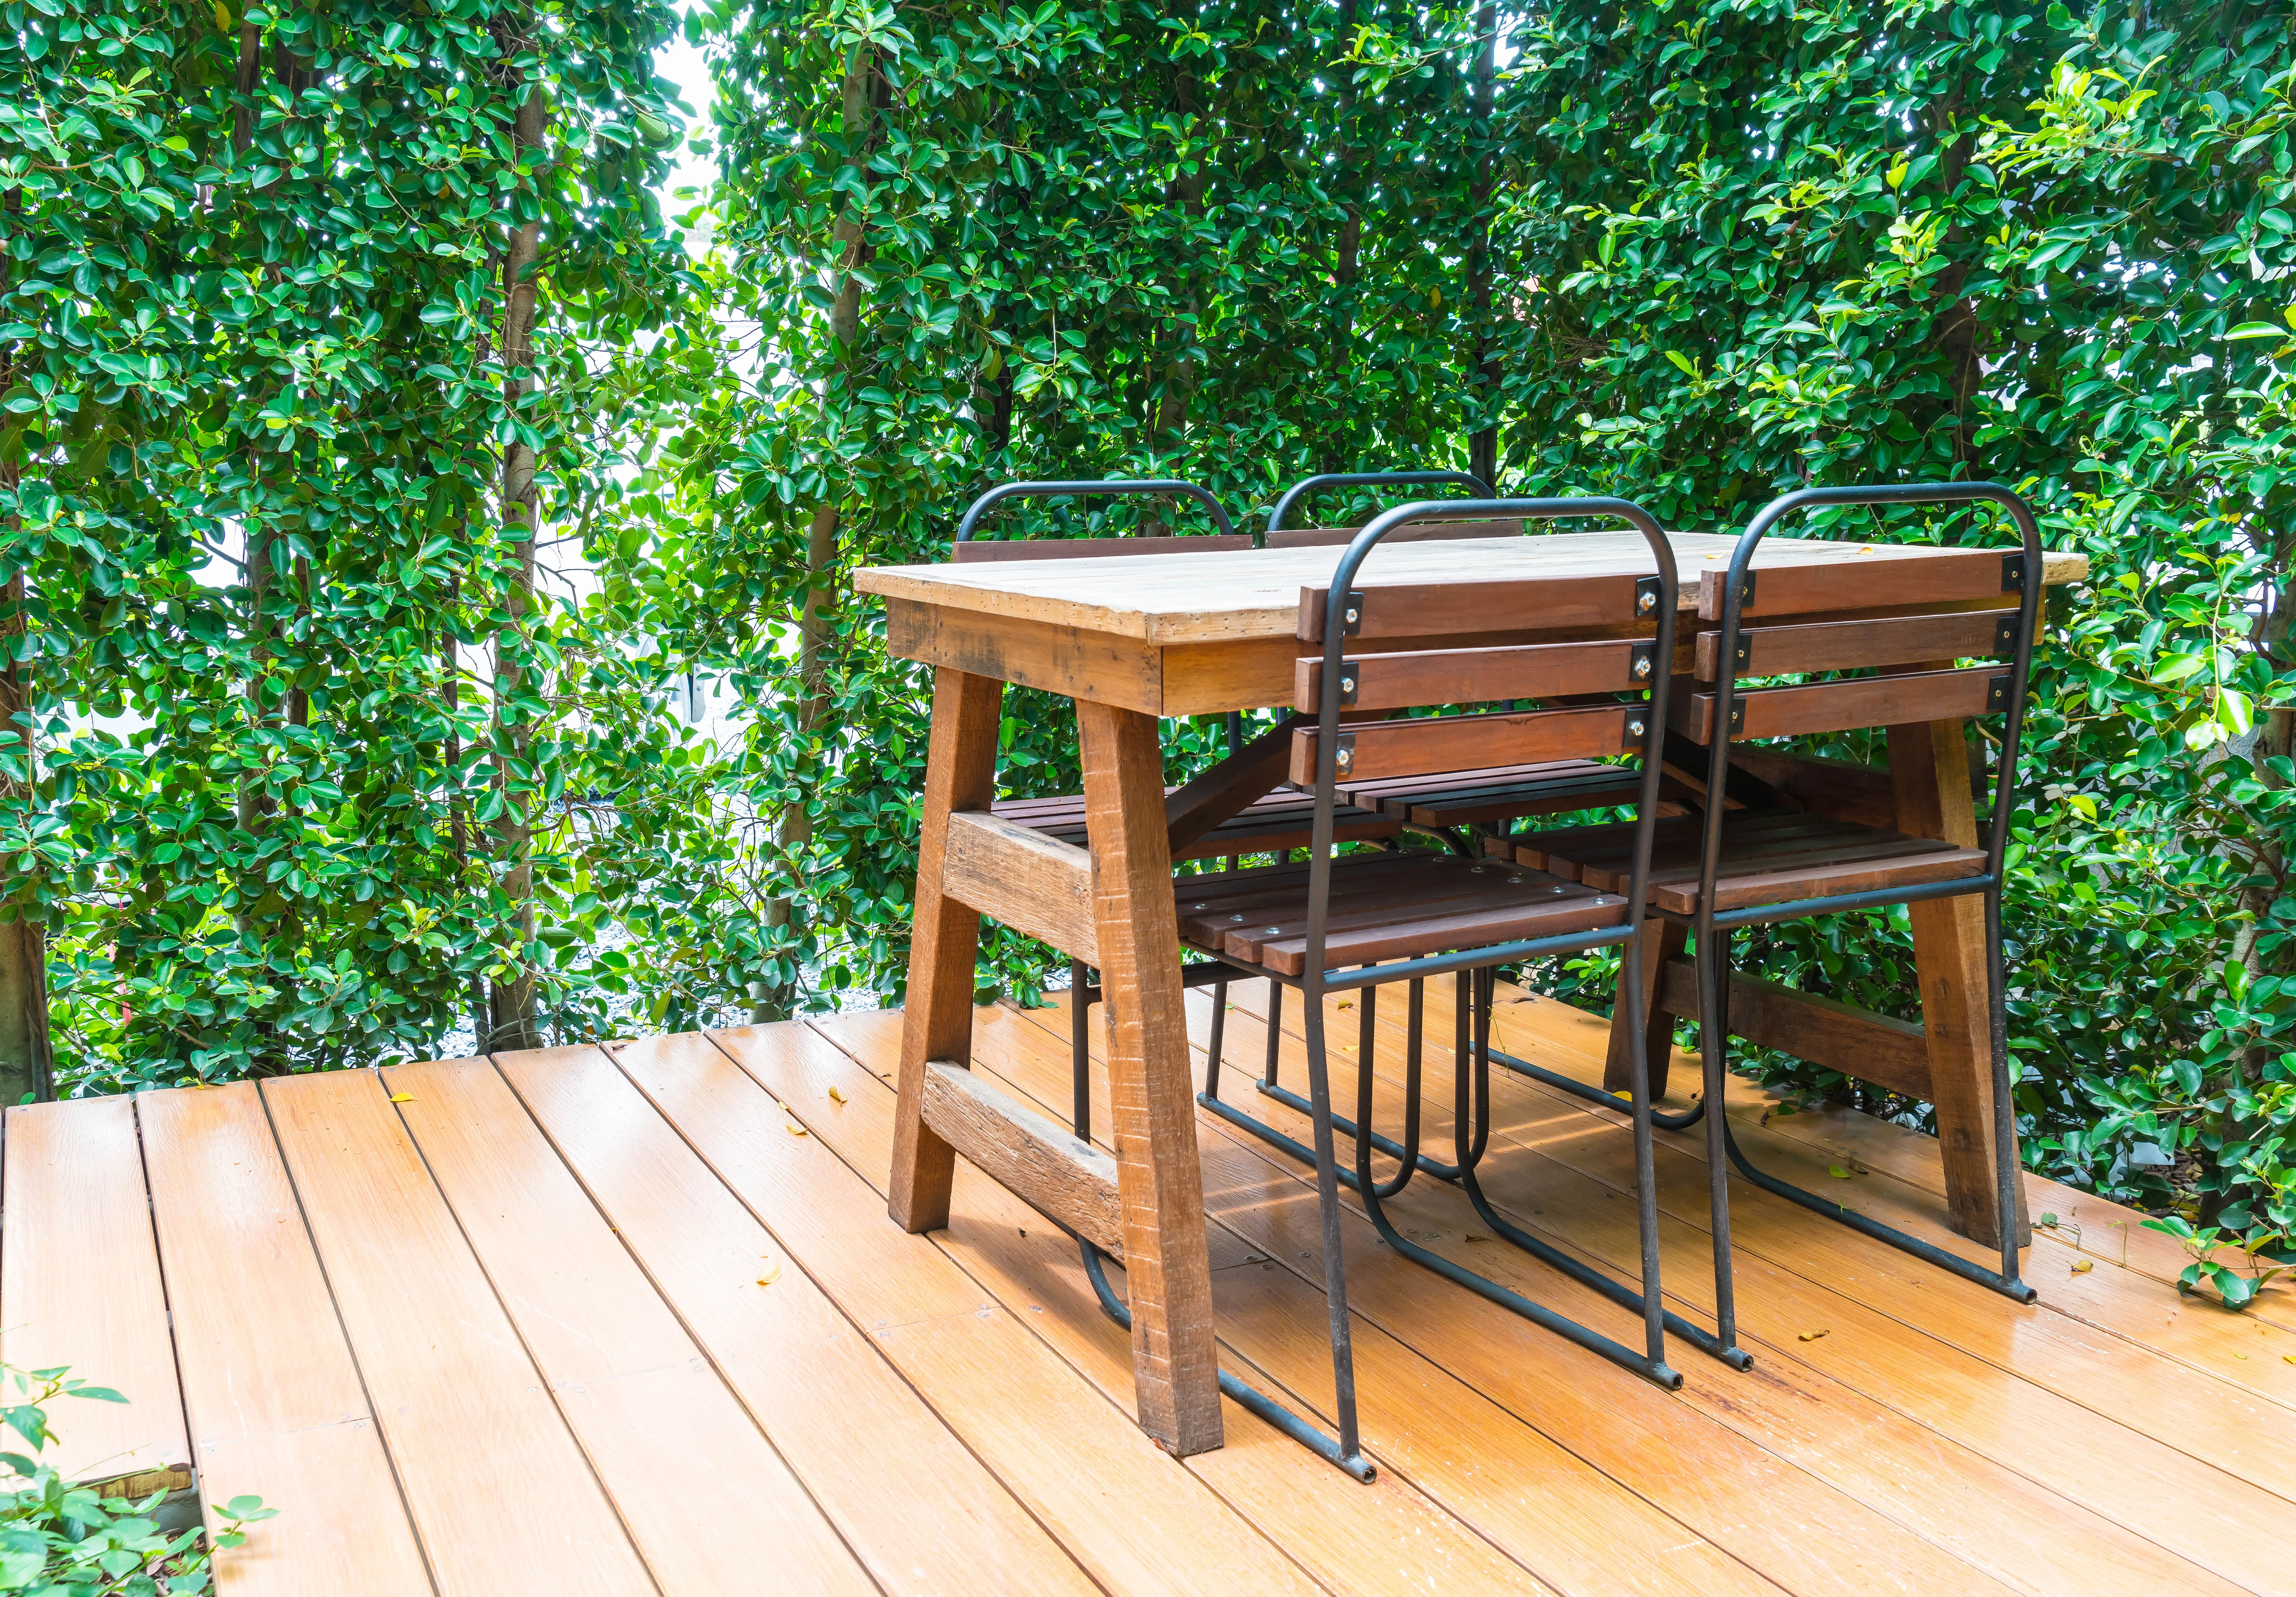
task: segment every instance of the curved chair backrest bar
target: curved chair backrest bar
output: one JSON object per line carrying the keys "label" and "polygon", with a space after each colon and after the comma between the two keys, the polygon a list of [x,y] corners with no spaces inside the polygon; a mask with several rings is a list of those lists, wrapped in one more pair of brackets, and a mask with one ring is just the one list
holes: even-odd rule
{"label": "curved chair backrest bar", "polygon": [[[1759,512],[1734,545],[1722,588],[1718,659],[1725,663],[1717,679],[1708,792],[1726,790],[1732,710],[1737,696],[1735,674],[1726,663],[1736,659],[1746,592],[1746,575],[1760,542],[1785,518],[1808,510],[1831,507],[1990,503],[2005,509],[2021,534],[2023,560],[2018,627],[1997,777],[1993,823],[1987,849],[1989,891],[1997,894],[2011,815],[2031,654],[2043,588],[2043,548],[2033,512],[2018,495],[1996,482],[1900,484],[1803,488],[1774,500]],[[1725,809],[1718,804],[1708,808],[1698,903],[1712,905]],[[1877,593],[1868,603],[1886,606],[1890,599]]]}
{"label": "curved chair backrest bar", "polygon": [[[1505,517],[1540,521],[1592,517],[1625,521],[1643,533],[1652,550],[1659,588],[1654,614],[1654,665],[1642,766],[1643,782],[1637,808],[1636,858],[1627,904],[1631,916],[1646,901],[1648,862],[1660,795],[1661,763],[1655,753],[1667,722],[1678,603],[1678,576],[1676,553],[1656,518],[1631,501],[1611,497],[1422,501],[1398,505],[1374,518],[1350,543],[1331,579],[1323,621],[1323,684],[1339,682],[1348,638],[1345,611],[1356,577],[1371,553],[1394,530],[1414,522]],[[1324,929],[1328,916],[1341,696],[1327,690],[1318,696],[1316,772],[1316,814],[1309,861],[1308,933],[1305,966],[1317,986],[1326,978]]]}
{"label": "curved chair backrest bar", "polygon": [[1423,471],[1316,474],[1293,484],[1281,495],[1272,512],[1266,530],[1271,534],[1283,528],[1287,514],[1300,499],[1318,490],[1334,487],[1385,484],[1404,485],[1425,485],[1453,483],[1466,487],[1486,499],[1495,497],[1495,490],[1471,473],[1454,471]]}
{"label": "curved chair backrest bar", "polygon": [[1011,482],[991,487],[975,500],[963,517],[954,540],[957,544],[969,542],[980,518],[1000,501],[1018,497],[1103,496],[1149,495],[1192,498],[1206,506],[1222,535],[1237,536],[1230,518],[1210,493],[1200,486],[1176,479],[1103,479],[1098,480]]}

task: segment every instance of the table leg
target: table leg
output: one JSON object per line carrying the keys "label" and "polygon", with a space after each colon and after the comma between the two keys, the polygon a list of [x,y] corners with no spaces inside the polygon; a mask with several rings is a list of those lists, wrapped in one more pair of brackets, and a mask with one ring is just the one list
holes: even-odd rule
{"label": "table leg", "polygon": [[980,915],[943,893],[943,859],[950,811],[988,809],[994,792],[1003,683],[945,667],[936,668],[909,971],[904,1011],[895,1142],[888,1211],[910,1233],[947,1225],[955,1151],[921,1120],[926,1061],[940,1060],[968,1067]]}
{"label": "table leg", "polygon": [[[1665,1095],[1673,1051],[1674,1017],[1664,1009],[1663,995],[1666,964],[1686,951],[1689,929],[1684,924],[1660,920],[1646,920],[1641,930],[1644,985],[1643,1003],[1651,1098],[1654,1103]],[[1631,1093],[1632,1078],[1628,1049],[1627,1006],[1634,1001],[1628,989],[1628,967],[1622,957],[1603,1079],[1604,1089],[1620,1093]]]}
{"label": "table leg", "polygon": [[1138,1423],[1170,1452],[1180,1457],[1219,1447],[1223,1438],[1201,1176],[1199,1162],[1157,720],[1145,714],[1080,700],[1077,701],[1100,969],[1108,1012],[1110,1095],[1133,1335]]}
{"label": "table leg", "polygon": [[[1997,1189],[1995,1170],[1989,999],[1983,905],[1974,896],[1914,903],[1908,906],[1950,1224],[1956,1231],[1983,1244],[1998,1246]],[[1978,846],[1963,722],[1957,719],[1889,727],[1889,753],[1899,831],[1971,848]],[[2020,1211],[2014,1220],[2021,1247],[2030,1238],[2020,1183]]]}

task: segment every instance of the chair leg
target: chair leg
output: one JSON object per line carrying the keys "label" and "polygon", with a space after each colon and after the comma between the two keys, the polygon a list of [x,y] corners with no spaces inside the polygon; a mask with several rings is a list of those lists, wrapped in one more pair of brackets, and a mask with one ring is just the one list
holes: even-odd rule
{"label": "chair leg", "polygon": [[1284,988],[1283,982],[1270,979],[1262,1085],[1272,1088],[1276,1085]]}
{"label": "chair leg", "polygon": [[2013,1086],[2009,1075],[2007,1026],[2005,1010],[2005,966],[1998,883],[1984,895],[1989,993],[1995,1151],[1997,1183],[1997,1209],[2003,1290],[2013,1297],[2025,1289],[2020,1272],[2021,1168],[2017,1154]]}
{"label": "chair leg", "polygon": [[[1935,1266],[2026,1304],[2035,1300],[2038,1292],[2017,1276],[2014,1229],[2010,1229],[2004,1253],[2005,1269],[1997,1272],[1847,1208],[1837,1200],[1814,1193],[1771,1175],[1753,1166],[1736,1142],[1719,1095],[1723,1088],[1710,1073],[1706,1089],[1717,1110],[1710,1126],[1710,1160],[1723,1158],[1752,1184],[1885,1243]],[[1997,1139],[2005,1107],[2006,1066],[2005,1020],[1997,1020],[1996,1026],[2005,1045],[1996,1047],[1995,1067]],[[2014,1199],[2016,1172],[2007,1165],[2005,1142],[1997,1148],[1997,1173],[2005,1193]],[[1718,1286],[1728,1280],[1721,1227],[1718,1225]],[[1702,1052],[1711,1059],[1722,1052],[1707,1042],[1713,1035],[1702,1020]],[[1710,1179],[1719,1191],[1727,1177],[1718,1169],[1710,1168]],[[1997,951],[1995,987],[1997,1004],[2001,990]],[[1702,938],[1698,960],[1702,971],[1708,964]],[[1720,1024],[1726,1027],[1726,1000],[1721,1000]],[[2005,1211],[2014,1220],[2014,1207]],[[1726,985],[1726,969],[1718,979]]]}
{"label": "chair leg", "polygon": [[[1639,1243],[1642,1257],[1641,1288],[1644,1304],[1646,1343],[1652,1363],[1662,1364],[1665,1357],[1663,1303],[1660,1273],[1660,1263],[1647,1030],[1643,1006],[1637,1002],[1628,1006],[1626,1040],[1632,1102]],[[1627,989],[1631,995],[1642,992],[1642,939],[1638,937],[1626,944]]]}
{"label": "chair leg", "polygon": [[1087,968],[1081,961],[1071,961],[1071,1027],[1073,1117],[1078,1139],[1090,1141],[1089,1056],[1089,1003],[1086,995],[1089,987]]}
{"label": "chair leg", "polygon": [[[1347,1452],[1332,1437],[1223,1367],[1217,1374],[1221,1393],[1301,1445],[1366,1485],[1376,1480],[1376,1467],[1358,1451]],[[1128,1305],[1114,1290],[1104,1272],[1104,1256],[1093,1242],[1078,1236],[1083,1265],[1103,1313],[1128,1332],[1132,1317]]]}
{"label": "chair leg", "polygon": [[[1334,1371],[1338,1447],[1342,1461],[1361,1458],[1349,1314],[1346,1299],[1342,1217],[1340,1205],[1322,998],[1320,973],[1312,970],[1302,994],[1315,1141],[1314,1150],[1324,1252],[1329,1329]],[[1359,1152],[1358,1175],[1365,1167]]]}
{"label": "chair leg", "polygon": [[1203,1096],[1214,1100],[1218,1097],[1224,1043],[1225,1018],[1227,1008],[1228,979],[1222,975],[1212,983],[1213,1011],[1209,1036],[1207,1074]]}
{"label": "chair leg", "polygon": [[[1367,1135],[1372,1147],[1395,1159],[1409,1159],[1414,1168],[1443,1181],[1456,1181],[1459,1169],[1421,1151],[1418,1120],[1424,1021],[1423,982],[1414,981],[1407,1034],[1407,1075],[1412,1107],[1407,1112],[1406,1142],[1399,1142],[1372,1130]],[[1265,1122],[1218,1101],[1216,1077],[1213,1087],[1198,1099],[1202,1106],[1305,1162],[1313,1159],[1310,1149]],[[1313,1115],[1310,1101],[1264,1077],[1258,1090],[1302,1115]],[[1472,1155],[1479,1159],[1489,1136],[1489,1107],[1487,1097],[1480,1103]],[[1363,1134],[1357,1121],[1333,1112],[1332,1123],[1337,1133],[1355,1140]],[[1357,1183],[1356,1172],[1344,1167],[1338,1171],[1341,1183],[1353,1189]],[[1280,1013],[1281,984],[1271,987],[1271,1013]],[[1381,1190],[1383,1197],[1402,1190],[1399,1178]],[[1269,1077],[1273,1073],[1272,1056],[1278,1035],[1271,1024]],[[1462,987],[1461,1047],[1466,1035]],[[1367,1004],[1375,989],[1365,989]]]}
{"label": "chair leg", "polygon": [[1729,1136],[1726,1098],[1728,1041],[1726,1005],[1728,982],[1727,930],[1717,935],[1710,925],[1701,924],[1696,935],[1696,960],[1700,977],[1700,1038],[1709,1163],[1710,1221],[1715,1286],[1717,1339],[1725,1348],[1736,1350],[1734,1274],[1729,1236],[1728,1153]]}

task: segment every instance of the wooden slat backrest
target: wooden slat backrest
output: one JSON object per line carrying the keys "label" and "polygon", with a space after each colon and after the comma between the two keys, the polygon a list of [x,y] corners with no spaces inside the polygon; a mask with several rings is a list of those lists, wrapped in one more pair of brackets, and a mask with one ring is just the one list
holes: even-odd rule
{"label": "wooden slat backrest", "polygon": [[[1377,585],[1359,589],[1361,602],[1349,636],[1365,637],[1458,635],[1464,633],[1592,628],[1652,620],[1657,607],[1656,579],[1625,573],[1535,580]],[[1326,586],[1301,587],[1297,635],[1304,642],[1322,642],[1330,589]]]}
{"label": "wooden slat backrest", "polygon": [[[1741,629],[1735,675],[1742,676],[1830,671],[1968,659],[2006,659],[2014,653],[2017,612],[2008,610],[1868,618]],[[1694,669],[1698,679],[1712,682],[1720,676],[1721,632],[1709,629],[1696,635]]]}
{"label": "wooden slat backrest", "polygon": [[952,563],[963,564],[1071,559],[1121,555],[1194,553],[1249,549],[1253,544],[1247,535],[1192,535],[1181,536],[996,540],[969,540],[953,545]]}
{"label": "wooden slat backrest", "polygon": [[[1742,616],[1804,615],[1839,610],[1987,600],[2012,609],[2021,602],[2025,579],[2023,553],[1997,548],[1915,553],[1863,560],[1758,569],[1745,574],[1751,591],[1740,608]],[[1701,575],[1699,616],[1708,621],[1720,620],[1726,571],[1709,570]]]}
{"label": "wooden slat backrest", "polygon": [[[1578,643],[1381,653],[1343,659],[1341,669],[1341,704],[1350,709],[1387,709],[1419,706],[1477,703],[1647,689],[1652,682],[1655,644],[1650,640],[1620,639]],[[1321,657],[1303,657],[1296,661],[1294,708],[1305,714],[1318,710],[1324,663]]]}
{"label": "wooden slat backrest", "polygon": [[[1524,524],[1518,520],[1468,521],[1438,521],[1410,524],[1390,532],[1382,543],[1505,537],[1521,536]],[[1283,548],[1346,545],[1364,529],[1360,527],[1318,527],[1274,529],[1266,534],[1265,548]]]}
{"label": "wooden slat backrest", "polygon": [[[1360,722],[1341,730],[1338,774],[1358,781],[1480,768],[1497,763],[1520,764],[1620,755],[1644,747],[1649,729],[1647,708],[1638,705],[1606,705],[1561,709]],[[1293,732],[1289,781],[1304,787],[1316,782],[1320,730],[1309,726]]]}
{"label": "wooden slat backrest", "polygon": [[[1967,669],[1911,673],[1794,686],[1740,691],[1734,699],[1732,740],[1778,737],[1985,716],[2007,708],[2010,672],[2005,667],[1982,667]],[[1669,720],[1674,727],[1703,745],[1712,742],[1718,695],[1677,692],[1669,701]]]}

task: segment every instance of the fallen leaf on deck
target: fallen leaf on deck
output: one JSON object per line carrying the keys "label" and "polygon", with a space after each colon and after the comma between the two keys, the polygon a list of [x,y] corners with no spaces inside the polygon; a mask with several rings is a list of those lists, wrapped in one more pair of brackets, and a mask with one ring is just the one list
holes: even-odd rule
{"label": "fallen leaf on deck", "polygon": [[390,1094],[389,1101],[393,1103],[401,1103],[414,1101],[413,1095],[406,1093]]}
{"label": "fallen leaf on deck", "polygon": [[1490,1241],[1488,1237],[1476,1233],[1464,1233],[1464,1241],[1471,1243],[1480,1243]]}
{"label": "fallen leaf on deck", "polygon": [[1837,1178],[1849,1179],[1851,1175],[1851,1171],[1840,1165],[1833,1165],[1829,1167],[1829,1175]]}
{"label": "fallen leaf on deck", "polygon": [[1804,1342],[1808,1342],[1821,1339],[1830,1334],[1829,1330],[1821,1329],[1815,1331],[1800,1333],[1799,1339]]}
{"label": "fallen leaf on deck", "polygon": [[776,1263],[769,1263],[765,1267],[764,1274],[757,1279],[757,1284],[763,1286],[770,1285],[778,1279],[782,1267]]}
{"label": "fallen leaf on deck", "polygon": [[828,1088],[828,1095],[831,1100],[840,1104],[845,1103],[847,1100],[841,1091],[834,1086]]}
{"label": "fallen leaf on deck", "polygon": [[2038,1224],[2046,1227],[2052,1227],[2059,1224],[2057,1216],[2051,1212],[2046,1212],[2039,1217]]}
{"label": "fallen leaf on deck", "polygon": [[1349,1010],[1354,1007],[1352,1002],[1343,1001],[1337,1003],[1336,1007],[1341,1010]]}
{"label": "fallen leaf on deck", "polygon": [[2089,1273],[2094,1267],[2093,1262],[2087,1259],[2081,1259],[2073,1263],[2070,1267],[2071,1273],[2075,1274]]}
{"label": "fallen leaf on deck", "polygon": [[808,1134],[805,1128],[796,1126],[785,1126],[785,1130],[793,1136],[803,1137]]}
{"label": "fallen leaf on deck", "polygon": [[2250,1356],[2243,1353],[2235,1352],[2233,1355],[2244,1361]]}

